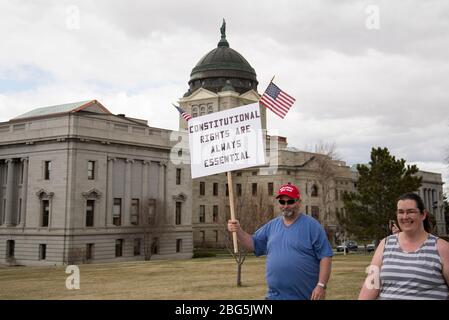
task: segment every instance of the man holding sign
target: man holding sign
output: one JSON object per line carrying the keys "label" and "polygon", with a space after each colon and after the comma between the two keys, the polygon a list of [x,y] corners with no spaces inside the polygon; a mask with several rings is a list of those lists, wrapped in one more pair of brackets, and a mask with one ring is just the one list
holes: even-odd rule
{"label": "man holding sign", "polygon": [[279,201],[281,216],[273,219],[256,231],[254,235],[247,234],[241,227],[238,220],[228,220],[228,230],[236,233],[241,244],[248,249],[255,252],[255,256],[267,255],[266,268],[266,276],[268,287],[266,299],[275,300],[317,300],[324,299],[326,286],[331,272],[331,258],[333,253],[323,228],[317,220],[300,212],[301,206],[300,192],[294,184],[285,184],[279,190],[276,198]]}

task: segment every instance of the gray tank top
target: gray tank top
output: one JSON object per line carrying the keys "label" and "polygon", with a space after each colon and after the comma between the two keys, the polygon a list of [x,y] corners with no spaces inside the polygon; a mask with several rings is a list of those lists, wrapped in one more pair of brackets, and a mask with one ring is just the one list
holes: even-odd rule
{"label": "gray tank top", "polygon": [[430,300],[436,299],[445,300],[449,299],[449,288],[445,281],[442,272],[442,263],[437,248],[437,237],[429,233],[428,238],[420,248],[413,252],[405,252],[400,248],[397,235],[391,235],[386,238],[380,275],[380,290],[379,299]]}

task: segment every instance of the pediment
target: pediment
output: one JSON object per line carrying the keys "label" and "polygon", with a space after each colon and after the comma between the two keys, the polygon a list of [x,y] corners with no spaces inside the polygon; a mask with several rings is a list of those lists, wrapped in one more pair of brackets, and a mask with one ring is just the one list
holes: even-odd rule
{"label": "pediment", "polygon": [[190,101],[208,99],[213,99],[218,97],[218,94],[203,88],[200,88],[195,91],[188,97],[182,99],[180,100],[184,102]]}
{"label": "pediment", "polygon": [[102,193],[98,190],[96,188],[92,188],[86,192],[82,192],[82,196],[88,199],[97,199],[101,197],[102,195]]}
{"label": "pediment", "polygon": [[187,197],[187,195],[183,193],[179,193],[178,195],[174,195],[173,198],[176,201],[182,201],[182,202],[186,201]]}
{"label": "pediment", "polygon": [[44,189],[40,189],[36,194],[38,198],[42,200],[43,199],[49,199],[53,197],[54,196],[54,192],[50,192]]}
{"label": "pediment", "polygon": [[261,96],[254,90],[252,89],[240,95],[240,98],[243,99],[253,102],[258,102]]}

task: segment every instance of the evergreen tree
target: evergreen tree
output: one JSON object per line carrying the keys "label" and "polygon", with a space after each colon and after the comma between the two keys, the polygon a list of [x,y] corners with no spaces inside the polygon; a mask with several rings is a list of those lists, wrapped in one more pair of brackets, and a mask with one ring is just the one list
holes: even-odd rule
{"label": "evergreen tree", "polygon": [[421,185],[421,178],[413,175],[419,171],[416,165],[406,165],[405,159],[397,159],[391,155],[388,148],[372,148],[371,155],[371,160],[368,165],[357,165],[359,177],[356,188],[358,192],[345,194],[343,198],[345,209],[345,213],[338,216],[340,222],[349,234],[353,235],[359,239],[374,239],[378,241],[386,236],[390,234],[389,225],[389,221],[396,218],[397,201],[398,197],[404,193],[417,191]]}

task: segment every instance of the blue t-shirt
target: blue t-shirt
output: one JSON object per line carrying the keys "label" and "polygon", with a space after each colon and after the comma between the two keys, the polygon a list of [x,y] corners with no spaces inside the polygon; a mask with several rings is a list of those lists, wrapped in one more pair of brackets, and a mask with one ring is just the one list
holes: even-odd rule
{"label": "blue t-shirt", "polygon": [[254,251],[256,256],[267,255],[266,266],[266,277],[268,288],[267,299],[280,300],[292,300],[296,299],[309,300],[314,289],[318,283],[319,275],[319,266],[320,260],[324,257],[329,257],[333,256],[332,248],[329,243],[324,230],[318,221],[311,217],[304,214],[301,214],[290,227],[285,225],[282,217],[275,218],[257,230],[253,236],[254,246]]}

